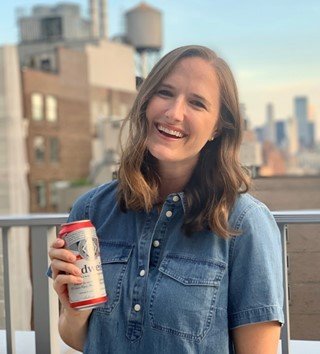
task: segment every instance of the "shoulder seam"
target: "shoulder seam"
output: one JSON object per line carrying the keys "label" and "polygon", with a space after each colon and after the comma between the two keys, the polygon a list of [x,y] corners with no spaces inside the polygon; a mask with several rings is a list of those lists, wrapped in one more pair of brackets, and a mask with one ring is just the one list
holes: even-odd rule
{"label": "shoulder seam", "polygon": [[94,189],[93,188],[92,193],[91,192],[85,206],[85,219],[90,219],[89,211],[90,211],[91,202],[93,198],[96,194],[100,187],[98,187]]}
{"label": "shoulder seam", "polygon": [[[257,201],[249,195],[248,195],[253,203],[250,204],[246,207],[244,209],[240,214],[236,220],[234,228],[237,231],[239,231],[243,221],[247,215],[252,209],[254,207],[260,207],[263,205],[262,203]],[[233,254],[235,243],[236,240],[238,236],[233,236],[231,242],[230,241],[229,254],[229,261],[232,262],[233,258]],[[228,268],[231,269],[231,267]]]}

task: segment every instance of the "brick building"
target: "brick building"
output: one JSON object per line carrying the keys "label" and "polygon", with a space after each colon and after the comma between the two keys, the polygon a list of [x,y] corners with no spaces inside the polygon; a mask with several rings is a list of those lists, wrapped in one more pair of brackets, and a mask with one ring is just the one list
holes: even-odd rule
{"label": "brick building", "polygon": [[[28,160],[30,167],[29,173],[30,207],[30,212],[51,212],[56,211],[57,201],[57,188],[61,183],[85,180],[90,176],[90,170],[95,169],[104,161],[107,153],[115,154],[117,146],[114,130],[118,133],[121,121],[128,112],[135,96],[134,52],[130,46],[104,41],[96,45],[87,45],[81,50],[70,49],[61,47],[55,50],[55,65],[54,70],[50,72],[35,68],[24,67],[22,71],[24,114],[29,123],[27,141]],[[101,132],[101,121],[105,121],[104,132]],[[115,164],[114,158],[109,164]]]}
{"label": "brick building", "polygon": [[24,108],[25,116],[29,123],[28,128],[27,145],[28,157],[30,168],[29,174],[30,206],[31,212],[47,211],[45,212],[55,211],[55,194],[56,182],[60,181],[86,178],[89,172],[89,165],[91,157],[91,141],[89,111],[89,103],[86,59],[84,53],[79,53],[61,48],[57,52],[59,64],[59,73],[45,72],[24,67],[22,73]]}

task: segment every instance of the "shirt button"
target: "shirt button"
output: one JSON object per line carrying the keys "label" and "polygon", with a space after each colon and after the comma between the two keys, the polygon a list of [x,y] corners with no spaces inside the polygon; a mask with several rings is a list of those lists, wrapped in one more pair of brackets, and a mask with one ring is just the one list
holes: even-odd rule
{"label": "shirt button", "polygon": [[178,197],[180,196],[175,195],[174,197],[173,195],[173,200],[174,202],[178,202],[180,198]]}
{"label": "shirt button", "polygon": [[136,304],[135,306],[134,304],[134,309],[137,313],[138,312],[142,309],[141,308],[140,304]]}
{"label": "shirt button", "polygon": [[167,210],[166,215],[169,219],[172,215],[173,214],[172,211],[168,211]]}
{"label": "shirt button", "polygon": [[145,274],[146,273],[145,270],[141,270],[139,274],[142,278]]}
{"label": "shirt button", "polygon": [[158,246],[159,248],[160,242],[158,240],[154,240],[153,242],[153,246],[157,248]]}

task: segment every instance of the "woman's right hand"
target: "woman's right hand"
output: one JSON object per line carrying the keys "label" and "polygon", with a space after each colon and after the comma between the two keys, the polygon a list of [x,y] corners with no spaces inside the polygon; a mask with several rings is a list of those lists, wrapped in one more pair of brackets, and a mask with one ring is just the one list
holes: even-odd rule
{"label": "woman's right hand", "polygon": [[64,248],[65,243],[63,239],[57,238],[52,244],[49,251],[49,256],[51,260],[51,265],[53,282],[53,286],[57,294],[62,305],[62,307],[59,319],[59,333],[64,342],[76,350],[83,351],[83,349],[87,332],[88,319],[93,309],[83,310],[76,310],[70,307],[68,292],[68,284],[78,284],[82,283],[81,270],[75,265],[76,257],[71,251]]}
{"label": "woman's right hand", "polygon": [[[70,305],[67,284],[82,284],[82,278],[80,269],[74,264],[76,260],[76,256],[70,251],[64,248],[65,242],[63,239],[57,238],[52,244],[49,251],[49,256],[51,260],[52,277],[53,281],[53,286],[65,311],[71,314],[76,315],[80,315],[79,311],[71,308]],[[81,311],[81,314],[89,316],[92,310],[87,310],[85,311]]]}

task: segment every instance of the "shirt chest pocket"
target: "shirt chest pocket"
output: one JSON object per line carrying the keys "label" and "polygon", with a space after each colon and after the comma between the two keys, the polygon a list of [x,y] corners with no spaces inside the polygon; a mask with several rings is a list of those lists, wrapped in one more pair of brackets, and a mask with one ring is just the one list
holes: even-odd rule
{"label": "shirt chest pocket", "polygon": [[213,310],[220,284],[226,268],[226,264],[218,260],[204,260],[191,258],[182,255],[170,254],[163,259],[159,268],[159,273],[151,294],[149,314],[152,328],[192,340],[200,340],[206,333],[209,329],[214,311]]}
{"label": "shirt chest pocket", "polygon": [[100,253],[103,272],[106,289],[108,296],[108,300],[103,306],[98,308],[98,310],[110,314],[118,303],[120,298],[122,287],[123,280],[125,276],[127,267],[132,251],[133,246],[125,243],[100,241]]}

